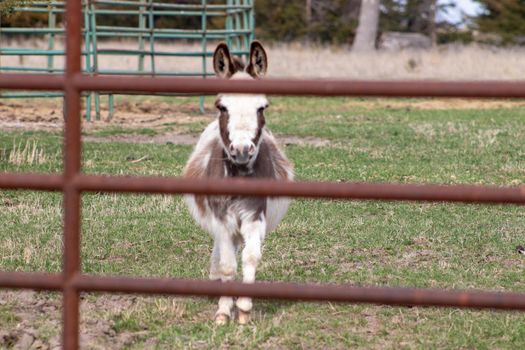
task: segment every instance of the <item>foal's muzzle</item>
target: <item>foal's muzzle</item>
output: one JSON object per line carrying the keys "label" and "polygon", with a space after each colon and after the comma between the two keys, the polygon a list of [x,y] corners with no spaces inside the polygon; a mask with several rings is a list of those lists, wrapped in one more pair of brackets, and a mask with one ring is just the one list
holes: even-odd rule
{"label": "foal's muzzle", "polygon": [[234,162],[241,165],[246,164],[252,159],[255,153],[256,149],[254,143],[247,144],[239,145],[230,144],[229,151],[231,157]]}

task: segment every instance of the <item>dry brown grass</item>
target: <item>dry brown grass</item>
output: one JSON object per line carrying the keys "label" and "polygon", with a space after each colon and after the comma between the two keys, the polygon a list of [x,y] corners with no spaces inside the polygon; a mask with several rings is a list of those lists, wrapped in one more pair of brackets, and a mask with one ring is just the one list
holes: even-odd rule
{"label": "dry brown grass", "polygon": [[[276,77],[302,77],[376,79],[472,79],[476,80],[489,79],[522,79],[525,75],[525,48],[495,48],[476,46],[441,47],[434,50],[379,51],[367,54],[357,54],[350,52],[349,47],[309,46],[294,44],[271,44],[267,47],[270,60],[270,75]],[[174,72],[200,71],[201,63],[200,58],[168,57],[160,57],[155,60],[157,70]],[[136,69],[138,65],[138,58],[130,56],[101,56],[99,63],[100,69]],[[1,65],[45,67],[48,60],[44,57],[2,56]],[[182,44],[158,43],[155,49],[159,51],[200,51],[200,44]],[[8,42],[4,39],[0,45],[6,47],[44,48],[47,44],[43,41],[28,40],[21,42]],[[99,48],[137,49],[137,43],[130,41],[99,42]],[[63,65],[63,58],[55,57],[57,66]],[[146,57],[145,67],[150,68],[150,60]],[[212,71],[211,62],[208,58],[208,69]],[[209,44],[209,50],[213,50],[214,44]]]}
{"label": "dry brown grass", "polygon": [[7,158],[9,163],[16,165],[22,165],[26,164],[30,165],[39,164],[43,164],[47,162],[48,158],[45,153],[43,148],[39,147],[36,141],[27,141],[24,146],[22,143],[17,144],[15,141],[12,148],[9,152],[9,155],[5,158]]}

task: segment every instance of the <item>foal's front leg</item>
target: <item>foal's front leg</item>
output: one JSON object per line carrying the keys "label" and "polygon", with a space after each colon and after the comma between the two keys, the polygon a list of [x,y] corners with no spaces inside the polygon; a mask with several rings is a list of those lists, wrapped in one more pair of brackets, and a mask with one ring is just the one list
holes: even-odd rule
{"label": "foal's front leg", "polygon": [[[244,221],[241,226],[241,234],[244,239],[245,246],[242,252],[242,261],[243,283],[254,283],[256,270],[258,264],[261,258],[261,245],[263,241],[266,230],[266,222],[262,214],[259,218],[253,221]],[[252,309],[252,299],[248,297],[238,297],[236,304],[239,311],[239,317],[238,322],[241,324],[247,324],[250,320],[250,313]]]}
{"label": "foal's front leg", "polygon": [[[225,230],[216,232],[214,246],[211,258],[210,279],[214,280],[219,279],[223,282],[232,281],[235,277],[237,266],[235,246],[231,236]],[[226,324],[231,317],[231,312],[233,305],[233,298],[224,296],[219,299],[218,309],[215,315],[215,322],[221,325]]]}

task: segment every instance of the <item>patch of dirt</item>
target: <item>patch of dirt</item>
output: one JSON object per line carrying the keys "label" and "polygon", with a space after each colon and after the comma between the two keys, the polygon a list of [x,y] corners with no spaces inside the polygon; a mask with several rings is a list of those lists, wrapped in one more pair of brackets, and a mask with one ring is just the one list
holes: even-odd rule
{"label": "patch of dirt", "polygon": [[[61,349],[61,300],[59,296],[49,293],[39,293],[32,291],[11,291],[0,291],[0,303],[12,316],[11,321],[4,324],[0,323],[0,348],[56,350]],[[147,330],[130,331],[126,330],[119,331],[112,320],[99,315],[104,314],[118,314],[128,309],[136,303],[137,296],[105,295],[97,296],[96,302],[89,302],[84,296],[81,305],[81,316],[80,334],[81,349],[121,349],[134,343],[138,340],[143,340],[147,338],[149,333]],[[154,349],[159,341],[154,337],[149,337],[141,348]]]}
{"label": "patch of dirt", "polygon": [[367,323],[366,329],[367,333],[374,335],[375,335],[379,332],[380,328],[380,324],[378,319],[375,313],[364,313],[363,315]]}
{"label": "patch of dirt", "polygon": [[[160,102],[154,98],[135,101],[116,101],[116,113],[112,120],[107,119],[108,114],[107,105],[102,102],[101,107],[102,115],[100,120],[94,120],[94,110],[92,114],[93,121],[88,122],[82,121],[83,132],[89,134],[82,139],[93,142],[121,142],[190,145],[196,144],[199,136],[187,133],[185,125],[210,122],[214,117],[212,112],[201,114],[195,103],[178,100],[171,102]],[[39,130],[60,132],[63,128],[62,99],[28,99],[26,100],[6,100],[0,101],[0,130],[8,131],[17,130]],[[525,107],[524,101],[501,100],[440,99],[430,99],[414,101],[391,100],[385,99],[356,99],[349,101],[349,106],[359,106],[367,108],[400,108],[423,109],[480,109]],[[284,145],[295,145],[321,147],[331,145],[329,140],[314,137],[280,136],[278,141]],[[117,128],[134,129],[153,129],[159,134],[151,135],[124,133],[119,133]],[[112,126],[117,129],[114,135],[102,136],[93,136],[88,133],[103,130],[111,130]]]}
{"label": "patch of dirt", "polygon": [[[211,111],[202,115],[194,102],[184,102],[179,99],[172,102],[161,102],[153,98],[135,101],[117,101],[115,105],[115,114],[112,120],[108,121],[108,113],[107,104],[101,102],[101,120],[94,120],[94,109],[92,113],[92,121],[82,123],[83,130],[89,132],[111,127],[140,128],[150,128],[156,130],[163,130],[168,126],[173,130],[188,124],[211,121],[215,115]],[[63,108],[62,99],[56,98],[54,99],[32,99],[20,100],[8,99],[0,100],[0,130],[35,130],[58,131],[63,128],[63,119],[62,112]],[[368,108],[401,108],[442,110],[447,109],[492,109],[525,107],[525,101],[502,100],[442,99],[430,99],[411,101],[384,99],[356,99],[348,102],[348,106],[358,106]],[[289,142],[295,144],[302,144],[297,139]],[[130,141],[145,142],[138,138]],[[183,139],[179,144],[185,144]],[[274,110],[279,107],[275,105]]]}
{"label": "patch of dirt", "polygon": [[135,134],[113,135],[105,137],[93,136],[88,135],[83,137],[83,141],[98,142],[119,142],[142,143],[165,144],[190,145],[196,144],[198,137],[197,135],[189,134],[167,133],[166,134],[156,135],[139,135]]}
{"label": "patch of dirt", "polygon": [[[167,126],[171,127],[211,120],[214,116],[210,113],[204,114],[199,113],[198,108],[193,104],[179,103],[158,102],[153,100],[135,101],[118,101],[115,106],[115,116],[109,121],[107,105],[101,103],[101,120],[95,120],[94,109],[91,114],[92,119],[89,123],[83,120],[82,127],[83,131],[94,131],[110,127],[140,128],[163,129]],[[23,101],[19,100],[6,100],[0,101],[0,130],[33,130],[60,131],[63,127],[64,121],[62,112],[63,106],[61,99],[28,99]],[[81,112],[85,117],[85,109]]]}
{"label": "patch of dirt", "polygon": [[[94,120],[82,123],[83,132],[102,130],[112,126],[130,129],[142,129],[147,128],[156,130],[160,133],[156,135],[130,134],[119,134],[104,136],[98,136],[88,135],[83,137],[83,141],[100,142],[121,142],[190,145],[196,144],[199,135],[184,133],[177,129],[186,124],[202,122],[210,122],[215,117],[211,113],[201,114],[194,104],[159,102],[144,100],[146,101],[132,102],[128,101],[118,102],[118,108],[113,119],[108,122],[106,105],[101,105],[102,117],[100,121]],[[36,100],[0,102],[0,130],[34,130],[59,131],[63,128],[62,105],[61,100],[55,99]],[[330,144],[329,140],[314,137],[280,136],[279,143],[286,145],[308,145],[316,147],[326,146]],[[176,131],[165,132],[167,126]]]}
{"label": "patch of dirt", "polygon": [[298,145],[302,146],[307,145],[317,147],[321,147],[330,145],[331,141],[325,139],[313,137],[305,137],[303,138],[295,136],[278,136],[278,143],[286,145]]}

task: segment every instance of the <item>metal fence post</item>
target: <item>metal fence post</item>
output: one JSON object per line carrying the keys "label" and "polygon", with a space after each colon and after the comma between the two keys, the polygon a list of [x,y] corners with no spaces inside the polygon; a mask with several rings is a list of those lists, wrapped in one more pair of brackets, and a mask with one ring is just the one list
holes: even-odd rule
{"label": "metal fence post", "polygon": [[[52,3],[48,4],[48,28],[53,30],[56,26],[56,18],[54,10],[56,5]],[[48,35],[48,50],[51,51],[54,49],[55,45],[55,33],[51,32]],[[54,69],[54,56],[50,54],[47,58],[47,63],[48,71],[49,73],[53,73]]]}
{"label": "metal fence post", "polygon": [[139,49],[140,53],[139,56],[138,69],[140,73],[144,72],[144,60],[145,56],[144,52],[145,48],[144,41],[144,34],[146,18],[145,17],[146,3],[147,0],[140,0],[140,4],[138,18],[139,26],[140,30],[138,39],[139,43]]}
{"label": "metal fence post", "polygon": [[155,56],[155,23],[154,21],[155,17],[154,12],[155,8],[154,5],[153,0],[149,0],[148,7],[149,29],[149,35],[150,51],[151,67],[151,71],[152,75],[156,75]]}
{"label": "metal fence post", "polygon": [[[99,70],[98,57],[97,28],[96,9],[96,5],[94,0],[89,1],[90,15],[90,19],[89,30],[91,34],[92,60],[92,67],[91,74],[98,74]],[[101,117],[100,102],[100,92],[93,92],[95,107],[95,119],[99,121]]]}
{"label": "metal fence post", "polygon": [[[207,47],[206,30],[207,32],[207,0],[201,0],[202,9],[201,24],[202,35],[201,39],[202,57],[202,77],[205,78],[207,77]],[[204,96],[200,96],[199,101],[199,105],[201,113],[205,112],[204,102],[205,102]]]}
{"label": "metal fence post", "polygon": [[82,72],[81,62],[82,48],[82,5],[81,0],[68,0],[66,4],[66,65],[64,90],[65,94],[65,107],[64,160],[64,188],[63,211],[64,215],[63,238],[64,242],[63,263],[63,276],[64,280],[63,293],[63,332],[62,343],[64,349],[78,349],[79,345],[80,299],[80,292],[73,282],[80,273],[80,237],[81,215],[81,191],[74,185],[74,181],[81,171],[81,92],[74,82],[74,77]]}
{"label": "metal fence post", "polygon": [[[90,32],[90,22],[91,20],[90,15],[91,13],[89,3],[92,0],[83,0],[84,4],[84,25],[83,32],[84,30],[85,61],[85,71],[92,73],[93,71],[91,64],[91,56],[92,54]],[[85,108],[85,117],[87,121],[91,121],[92,94],[92,92],[88,92],[86,95]]]}

